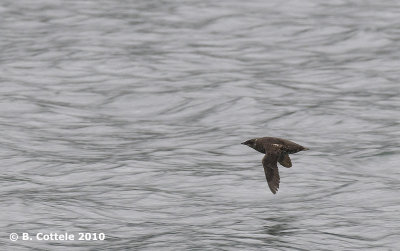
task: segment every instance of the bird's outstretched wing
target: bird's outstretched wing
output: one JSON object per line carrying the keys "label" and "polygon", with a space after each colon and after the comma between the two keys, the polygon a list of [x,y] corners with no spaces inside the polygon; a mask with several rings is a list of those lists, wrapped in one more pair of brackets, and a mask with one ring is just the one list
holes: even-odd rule
{"label": "bird's outstretched wing", "polygon": [[275,194],[279,188],[280,179],[279,172],[277,165],[278,158],[279,158],[281,153],[279,149],[272,148],[267,152],[262,160],[262,162],[264,169],[265,174],[268,184],[269,187],[272,193]]}

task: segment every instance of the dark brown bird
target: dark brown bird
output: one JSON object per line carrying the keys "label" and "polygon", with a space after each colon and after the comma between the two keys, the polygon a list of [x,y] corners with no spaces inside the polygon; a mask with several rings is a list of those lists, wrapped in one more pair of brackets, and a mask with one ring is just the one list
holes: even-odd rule
{"label": "dark brown bird", "polygon": [[292,166],[291,160],[289,154],[297,153],[297,152],[309,149],[291,141],[279,138],[271,137],[265,137],[259,138],[251,139],[241,143],[250,147],[265,155],[262,161],[266,178],[270,189],[273,194],[275,194],[279,188],[280,178],[277,163],[278,162],[283,166],[289,168]]}

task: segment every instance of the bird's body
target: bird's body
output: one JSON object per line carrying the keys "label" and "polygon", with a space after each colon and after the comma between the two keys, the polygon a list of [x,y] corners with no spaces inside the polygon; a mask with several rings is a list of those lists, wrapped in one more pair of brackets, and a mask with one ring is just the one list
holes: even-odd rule
{"label": "bird's body", "polygon": [[289,154],[295,153],[304,150],[308,150],[308,148],[302,146],[291,141],[279,138],[271,137],[265,137],[261,138],[257,138],[248,140],[242,143],[256,150],[261,153],[265,154],[264,159],[263,157],[262,162],[269,187],[272,193],[276,193],[279,187],[280,179],[277,163],[279,162],[282,166],[289,168],[292,166],[291,160]]}

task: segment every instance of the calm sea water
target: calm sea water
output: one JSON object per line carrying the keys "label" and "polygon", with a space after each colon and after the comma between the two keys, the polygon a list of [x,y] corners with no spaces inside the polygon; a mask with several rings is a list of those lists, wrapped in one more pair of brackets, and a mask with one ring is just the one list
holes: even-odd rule
{"label": "calm sea water", "polygon": [[[5,1],[0,2],[0,154],[1,158],[0,189],[0,244],[4,250],[335,250],[399,250],[400,246],[400,83],[400,3],[396,1],[242,1],[97,1],[91,0],[59,1]],[[240,143],[245,140],[262,136],[272,136],[290,139],[312,150],[292,155],[293,168],[280,168],[281,184],[279,192],[274,196],[268,189],[261,163],[262,155]],[[75,240],[37,240],[37,234],[74,234]],[[89,240],[78,240],[80,233],[89,233]],[[12,233],[18,234],[18,241],[9,240]],[[101,233],[105,234],[105,240],[93,240]],[[33,239],[22,240],[25,232]]]}

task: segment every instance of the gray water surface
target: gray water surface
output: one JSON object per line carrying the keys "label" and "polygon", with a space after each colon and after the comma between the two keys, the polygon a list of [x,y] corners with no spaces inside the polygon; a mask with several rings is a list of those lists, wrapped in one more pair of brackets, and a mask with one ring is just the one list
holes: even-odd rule
{"label": "gray water surface", "polygon": [[[347,250],[400,250],[400,86],[400,3],[396,1],[239,1],[80,1],[6,1],[0,2],[0,151],[1,163],[0,184],[0,244],[3,250]],[[263,155],[239,143],[259,136],[273,136],[289,139],[312,149],[292,155],[293,168],[280,167],[281,183],[279,192],[274,196],[268,189],[261,163]],[[36,233],[73,233],[105,233],[105,240],[80,241],[36,240]],[[22,240],[22,233],[29,233],[33,240]],[[8,237],[17,232],[19,239],[13,242]]]}

